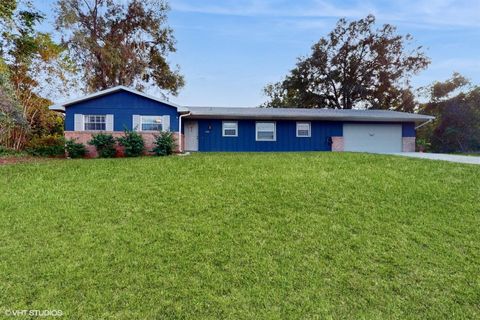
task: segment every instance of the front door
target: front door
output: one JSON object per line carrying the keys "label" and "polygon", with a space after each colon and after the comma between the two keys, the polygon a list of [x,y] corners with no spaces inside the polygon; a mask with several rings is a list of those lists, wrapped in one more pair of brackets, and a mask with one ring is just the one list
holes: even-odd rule
{"label": "front door", "polygon": [[198,151],[198,122],[196,121],[186,121],[185,124],[184,132],[185,136],[185,150],[188,151]]}

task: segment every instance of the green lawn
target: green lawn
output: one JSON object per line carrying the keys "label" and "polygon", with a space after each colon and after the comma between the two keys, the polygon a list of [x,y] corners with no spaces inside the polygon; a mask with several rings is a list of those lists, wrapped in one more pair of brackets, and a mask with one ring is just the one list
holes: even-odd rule
{"label": "green lawn", "polygon": [[183,157],[99,160],[74,160],[0,166],[0,319],[10,309],[54,309],[63,311],[65,319],[196,319],[207,318],[254,319],[319,318],[384,319],[407,318],[425,319],[480,318],[480,166],[388,156],[340,153],[277,153],[271,154],[199,154]]}

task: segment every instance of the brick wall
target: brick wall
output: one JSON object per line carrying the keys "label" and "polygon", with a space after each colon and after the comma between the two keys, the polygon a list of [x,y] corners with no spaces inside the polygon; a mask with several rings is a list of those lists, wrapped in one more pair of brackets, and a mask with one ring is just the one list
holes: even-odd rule
{"label": "brick wall", "polygon": [[402,140],[402,152],[415,152],[416,142],[415,137],[403,137]]}
{"label": "brick wall", "polygon": [[344,151],[344,138],[340,136],[336,136],[332,137],[332,151],[334,151],[339,152]]}
{"label": "brick wall", "polygon": [[[94,146],[89,145],[88,143],[91,139],[93,134],[98,132],[80,131],[65,131],[64,135],[66,139],[75,139],[77,143],[81,143],[85,145],[87,149],[87,157],[95,157],[98,155]],[[139,132],[144,139],[146,154],[152,154],[148,151],[153,150],[155,138],[156,133],[141,133]],[[107,134],[111,134],[115,138],[125,135],[123,131],[115,131],[113,132],[103,132]],[[117,156],[123,156],[123,148],[117,144]],[[177,148],[176,152],[179,152],[178,147],[179,132],[173,132],[174,136],[177,142]],[[182,134],[180,134],[183,143],[184,142],[184,138]]]}

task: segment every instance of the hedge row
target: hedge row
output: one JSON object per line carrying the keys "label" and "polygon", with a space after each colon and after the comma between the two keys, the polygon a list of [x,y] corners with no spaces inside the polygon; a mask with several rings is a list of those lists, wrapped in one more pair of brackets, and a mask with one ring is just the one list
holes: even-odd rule
{"label": "hedge row", "polygon": [[[99,157],[106,158],[116,157],[116,143],[124,148],[124,155],[127,157],[137,157],[143,155],[145,151],[145,144],[142,136],[135,131],[125,130],[124,136],[115,138],[110,134],[99,133],[92,136],[92,138],[88,143],[96,148]],[[46,136],[32,139],[26,149],[29,154],[36,156],[45,156],[49,157],[64,156],[66,151],[70,158],[79,158],[83,157],[88,153],[85,145],[77,142],[73,139],[65,140],[63,136]],[[172,154],[176,147],[175,139],[171,132],[160,132],[155,137],[154,148],[150,151],[159,156],[167,156]]]}

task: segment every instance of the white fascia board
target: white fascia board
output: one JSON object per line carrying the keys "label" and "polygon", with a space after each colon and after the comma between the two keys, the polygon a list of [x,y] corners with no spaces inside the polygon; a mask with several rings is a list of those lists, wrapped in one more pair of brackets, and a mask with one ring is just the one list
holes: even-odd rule
{"label": "white fascia board", "polygon": [[55,105],[49,106],[49,110],[63,112],[65,112],[65,107],[62,105],[57,104]]}

